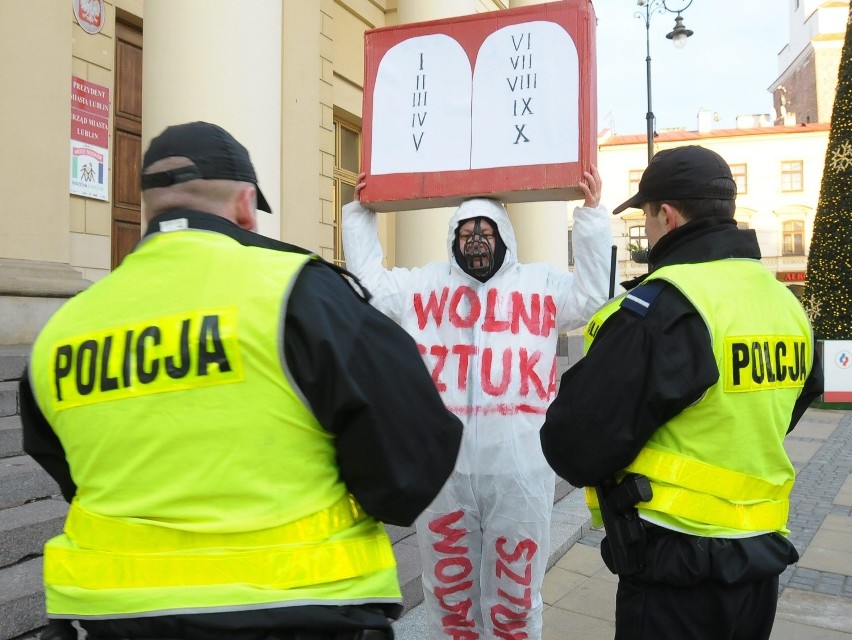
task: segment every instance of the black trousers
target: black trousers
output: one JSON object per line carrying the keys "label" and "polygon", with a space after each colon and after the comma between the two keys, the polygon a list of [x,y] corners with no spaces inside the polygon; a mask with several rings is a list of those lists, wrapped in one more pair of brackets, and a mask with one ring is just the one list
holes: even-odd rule
{"label": "black trousers", "polygon": [[[249,637],[259,640],[393,640],[392,629],[376,629],[337,631],[326,632],[313,630],[250,631],[246,630],[238,632],[240,637]],[[126,635],[103,626],[91,630],[91,625],[87,625],[87,640],[184,640],[185,635]],[[40,636],[41,640],[79,640],[78,629],[69,620],[51,620]],[[209,634],[200,635],[195,631],[191,637],[199,639],[203,635],[213,640],[235,637],[234,631],[221,630],[210,630]]]}
{"label": "black trousers", "polygon": [[709,580],[694,586],[676,586],[660,583],[649,583],[620,576],[616,599],[616,629],[615,640],[768,640],[774,622],[778,593],[778,576],[740,584],[728,585]]}
{"label": "black trousers", "polygon": [[[616,640],[768,640],[773,625],[777,604],[779,576],[788,565],[798,560],[798,554],[790,541],[777,533],[734,539],[700,537],[681,533],[643,522],[645,537],[643,571],[633,576],[620,576],[616,599]],[[602,558],[613,571],[609,536],[601,544]]]}

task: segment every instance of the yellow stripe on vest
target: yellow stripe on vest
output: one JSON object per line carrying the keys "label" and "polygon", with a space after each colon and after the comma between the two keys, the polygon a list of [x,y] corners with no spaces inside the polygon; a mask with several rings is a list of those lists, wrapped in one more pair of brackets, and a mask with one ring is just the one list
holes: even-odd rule
{"label": "yellow stripe on vest", "polygon": [[65,533],[80,547],[102,551],[148,553],[216,548],[255,547],[323,541],[333,534],[349,528],[368,517],[352,495],[345,494],[329,507],[300,519],[277,527],[256,531],[228,533],[207,533],[187,531],[130,520],[108,517],[93,513],[79,506],[76,500],[72,502],[65,525]]}
{"label": "yellow stripe on vest", "polygon": [[109,553],[55,546],[48,542],[45,548],[44,577],[46,584],[96,590],[226,585],[231,584],[254,584],[273,589],[288,589],[343,580],[394,567],[396,562],[385,532],[377,522],[372,533],[359,539],[303,545],[283,546],[234,552],[160,554]]}
{"label": "yellow stripe on vest", "polygon": [[[755,531],[784,529],[789,511],[789,496],[794,483],[792,479],[780,485],[770,483],[760,478],[716,466],[683,456],[645,447],[626,470],[645,475],[651,480],[653,495],[652,501],[637,504],[640,509],[659,512],[721,527]],[[594,516],[598,516],[599,504],[595,491],[587,488],[586,501]]]}
{"label": "yellow stripe on vest", "polygon": [[789,500],[759,502],[751,504],[733,503],[713,496],[676,487],[661,486],[652,483],[653,497],[651,501],[639,503],[639,509],[655,511],[717,526],[750,531],[774,531],[783,529],[787,521],[789,506]]}
{"label": "yellow stripe on vest", "polygon": [[626,470],[645,475],[654,482],[664,482],[732,501],[743,502],[762,500],[780,500],[789,498],[794,482],[793,478],[780,485],[773,484],[757,477],[705,463],[695,459],[651,448],[646,446]]}
{"label": "yellow stripe on vest", "polygon": [[[775,531],[783,529],[786,524],[789,508],[789,500],[763,502],[750,504],[735,504],[723,499],[677,487],[663,486],[652,482],[653,497],[651,501],[638,503],[637,507],[641,510],[658,512],[690,519],[696,522],[732,529],[755,531]],[[587,504],[592,514],[592,525],[598,527],[602,524],[599,502],[593,488],[587,487],[585,492]]]}

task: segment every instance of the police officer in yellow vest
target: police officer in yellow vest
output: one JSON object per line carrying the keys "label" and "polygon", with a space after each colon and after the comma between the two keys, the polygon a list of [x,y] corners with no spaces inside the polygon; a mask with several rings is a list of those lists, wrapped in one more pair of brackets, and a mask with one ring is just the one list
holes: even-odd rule
{"label": "police officer in yellow vest", "polygon": [[619,486],[611,493],[586,490],[595,523],[600,525],[598,495],[607,495],[624,503],[601,546],[603,560],[620,575],[616,599],[616,636],[617,640],[768,639],[775,616],[779,574],[798,558],[786,525],[794,469],[783,447],[783,439],[822,390],[822,370],[815,358],[810,323],[796,297],[762,266],[755,231],[738,229],[734,218],[736,186],[727,163],[718,154],[697,145],[658,152],[643,173],[637,194],[613,211],[642,208],[649,247],[649,274],[624,285],[629,291],[606,304],[587,326],[588,354],[565,373],[540,433],[544,454],[554,469],[574,486]]}
{"label": "police officer in yellow vest", "polygon": [[453,469],[463,427],[445,408],[410,336],[368,304],[366,292],[349,284],[342,271],[305,250],[256,234],[256,208],[270,211],[245,148],[220,126],[196,122],[169,127],[152,141],[144,157],[142,182],[147,230],[141,242],[117,269],[65,304],[48,322],[34,344],[21,394],[25,449],[52,475],[71,504],[63,534],[48,541],[43,559],[47,612],[56,634],[75,619],[91,638],[225,638],[242,640],[392,638],[389,618],[399,616],[401,597],[392,545],[380,521],[406,526],[429,504]]}

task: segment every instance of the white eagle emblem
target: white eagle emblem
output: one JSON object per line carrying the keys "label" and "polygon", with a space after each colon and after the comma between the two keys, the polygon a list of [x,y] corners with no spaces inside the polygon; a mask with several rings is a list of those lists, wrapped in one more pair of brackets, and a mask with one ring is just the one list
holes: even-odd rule
{"label": "white eagle emblem", "polygon": [[78,23],[87,33],[94,34],[102,30],[104,19],[104,0],[73,0],[74,13]]}
{"label": "white eagle emblem", "polygon": [[80,0],[80,9],[81,17],[83,17],[89,22],[93,24],[97,24],[100,22],[101,10],[101,6],[99,0]]}

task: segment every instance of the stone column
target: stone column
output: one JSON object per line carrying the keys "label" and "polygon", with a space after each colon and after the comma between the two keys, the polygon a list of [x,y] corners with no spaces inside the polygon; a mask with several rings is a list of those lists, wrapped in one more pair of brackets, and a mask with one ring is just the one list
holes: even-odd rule
{"label": "stone column", "polygon": [[[0,235],[0,257],[16,259],[31,258],[53,262],[68,263],[69,257],[70,105],[72,68],[71,63],[73,13],[70,4],[35,2],[23,6],[13,2],[2,2],[0,6],[0,36],[5,54],[0,59],[0,76],[3,80],[0,96],[0,137],[4,151],[0,156],[0,220],[3,231]],[[54,144],[65,139],[68,144]]]}
{"label": "stone column", "polygon": [[225,128],[248,149],[262,189],[273,209],[273,215],[258,212],[259,232],[280,239],[282,223],[281,171],[282,127],[282,3],[278,0],[256,0],[238,5],[228,0],[145,0],[145,53],[143,63],[143,153],[152,138],[169,125],[199,120],[209,121]]}
{"label": "stone column", "polygon": [[[446,248],[447,224],[456,208],[440,208],[435,209],[400,212],[396,214],[396,266],[405,267],[416,267],[431,261],[446,261],[448,257]],[[426,21],[476,13],[477,5],[476,0],[398,0],[398,24]]]}
{"label": "stone column", "polygon": [[0,156],[0,284],[0,345],[29,344],[48,318],[63,301],[88,286],[79,271],[70,266],[70,139],[73,13],[70,4],[50,2],[27,3],[25,7],[15,2],[0,2],[0,37],[5,55],[0,58],[0,77],[3,81],[0,91],[0,137],[4,151]]}

